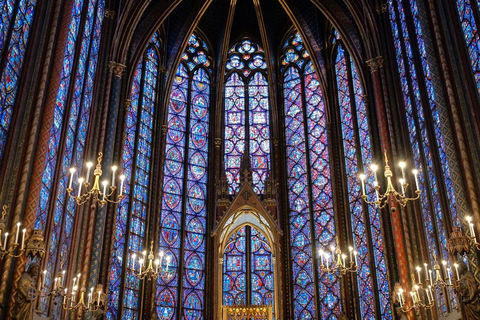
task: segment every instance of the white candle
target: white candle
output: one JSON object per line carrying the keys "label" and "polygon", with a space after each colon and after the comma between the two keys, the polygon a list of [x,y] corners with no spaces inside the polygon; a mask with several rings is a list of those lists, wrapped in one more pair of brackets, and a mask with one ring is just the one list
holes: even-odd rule
{"label": "white candle", "polygon": [[21,225],[19,221],[16,225],[17,227],[15,240],[14,244],[18,244],[18,240],[20,228],[20,224]]}
{"label": "white candle", "polygon": [[23,229],[22,232],[23,232],[22,237],[22,239],[21,250],[25,249],[24,248],[25,239],[26,233],[26,229]]}
{"label": "white candle", "polygon": [[74,289],[76,285],[76,277],[73,278],[73,283],[72,288],[74,291]]}
{"label": "white candle", "polygon": [[4,235],[5,238],[4,243],[4,250],[8,249],[7,248],[7,241],[8,237],[8,233],[7,231]]}
{"label": "white candle", "polygon": [[418,276],[418,282],[419,284],[423,283],[421,281],[420,271],[421,273],[421,269],[418,265],[416,268]]}
{"label": "white candle", "polygon": [[374,174],[374,181],[377,185],[378,184],[377,173],[378,166],[376,164],[372,164],[371,167],[370,167]]}
{"label": "white candle", "polygon": [[125,177],[125,175],[121,175],[120,178],[121,182],[120,189],[120,197],[123,193],[123,189]]}
{"label": "white candle", "polygon": [[428,300],[428,304],[432,303],[431,302],[430,295],[429,296],[429,291],[428,290],[430,289],[425,289],[427,296]]}
{"label": "white candle", "polygon": [[42,288],[44,287],[46,278],[47,270],[44,270],[43,273]]}
{"label": "white candle", "polygon": [[418,177],[418,171],[419,170],[415,169],[413,170],[412,171],[412,172],[414,175],[416,187],[417,192],[419,190]]}
{"label": "white candle", "polygon": [[442,260],[442,263],[445,275],[444,278],[447,279],[448,277],[447,262],[444,260]]}
{"label": "white candle", "polygon": [[98,294],[98,306],[100,306],[101,297],[101,293],[103,292],[99,291]]}
{"label": "white candle", "polygon": [[459,274],[458,267],[459,265],[455,263],[454,266],[456,271],[457,279],[458,281],[460,279]]}
{"label": "white candle", "polygon": [[67,303],[66,302],[67,296],[67,289],[66,287],[64,291],[64,295],[63,304]]}
{"label": "white candle", "polygon": [[343,265],[346,266],[346,255],[344,254],[342,254]]}
{"label": "white candle", "polygon": [[365,186],[365,178],[366,178],[365,174],[361,173],[359,177],[360,177],[362,185],[362,194],[365,195],[366,195]]}
{"label": "white candle", "polygon": [[104,180],[102,183],[104,188],[103,191],[103,199],[104,201],[106,197],[106,193],[108,182],[109,181]]}
{"label": "white candle", "polygon": [[410,292],[413,303],[417,302],[415,300],[415,293],[412,291]]}
{"label": "white candle", "polygon": [[140,262],[139,273],[140,275],[142,270],[144,260],[142,259],[140,259],[139,262]]}
{"label": "white candle", "polygon": [[404,171],[406,164],[405,162],[400,162],[399,165],[401,169],[402,173],[402,177],[404,181],[406,180],[405,177],[405,171]]}
{"label": "white candle", "polygon": [[321,250],[320,248],[319,253],[320,258],[321,262],[322,267],[324,264],[324,256],[323,258],[324,253],[322,249]]}
{"label": "white candle", "polygon": [[65,286],[65,278],[66,270],[63,270],[62,272],[61,285],[64,286]]}
{"label": "white candle", "polygon": [[115,175],[117,168],[117,166],[112,166],[112,186],[115,186]]}
{"label": "white candle", "polygon": [[448,267],[447,270],[448,281],[449,285],[452,285],[451,276],[451,269],[452,268]]}
{"label": "white candle", "polygon": [[357,256],[358,252],[357,251],[353,251],[355,263],[355,267],[356,266],[358,265],[357,260]]}
{"label": "white candle", "polygon": [[404,185],[405,181],[403,178],[399,180],[401,186],[402,194],[403,196],[405,193]]}
{"label": "white candle", "polygon": [[429,270],[429,277],[430,283],[433,283],[433,279],[432,270]]}
{"label": "white candle", "polygon": [[329,257],[328,253],[325,254],[326,260],[326,269],[329,269],[329,261],[330,255]]}
{"label": "white candle", "polygon": [[89,307],[91,302],[92,297],[92,293],[89,293],[88,296],[88,300],[87,307]]}
{"label": "white candle", "polygon": [[402,306],[402,302],[401,293],[399,290],[397,294],[398,294],[398,295],[400,306],[401,308]]}
{"label": "white candle", "polygon": [[87,169],[86,180],[84,181],[88,182],[89,180],[91,168],[93,165],[93,163],[91,162],[87,162],[86,165]]}
{"label": "white candle", "polygon": [[54,285],[53,290],[56,290],[58,282],[57,277],[55,277],[54,280]]}
{"label": "white candle", "polygon": [[427,263],[424,263],[425,270],[426,280],[429,280],[428,275],[428,267]]}
{"label": "white candle", "polygon": [[74,174],[76,171],[76,169],[74,168],[70,168],[70,172],[71,176],[70,175],[69,187],[67,188],[71,189],[72,187]]}
{"label": "white candle", "polygon": [[155,260],[155,265],[156,267],[155,272],[158,273],[159,264],[159,260],[157,260],[159,259]]}
{"label": "white candle", "polygon": [[83,183],[84,181],[84,177],[83,179],[82,177],[78,179],[79,186],[78,189],[78,193],[77,197],[80,197]]}
{"label": "white candle", "polygon": [[470,231],[474,240],[475,244],[477,242],[476,240],[476,236],[474,228],[474,224],[473,223],[469,223],[470,229]]}

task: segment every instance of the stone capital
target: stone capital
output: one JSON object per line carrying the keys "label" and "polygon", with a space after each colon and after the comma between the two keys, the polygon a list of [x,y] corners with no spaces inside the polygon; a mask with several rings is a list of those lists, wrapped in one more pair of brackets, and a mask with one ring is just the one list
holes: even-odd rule
{"label": "stone capital", "polygon": [[115,77],[121,78],[122,77],[125,70],[126,66],[120,63],[112,61],[109,62],[109,67],[110,71],[114,73]]}
{"label": "stone capital", "polygon": [[370,69],[371,73],[373,73],[377,71],[378,69],[383,67],[384,60],[382,56],[378,56],[376,57],[366,61],[367,64]]}

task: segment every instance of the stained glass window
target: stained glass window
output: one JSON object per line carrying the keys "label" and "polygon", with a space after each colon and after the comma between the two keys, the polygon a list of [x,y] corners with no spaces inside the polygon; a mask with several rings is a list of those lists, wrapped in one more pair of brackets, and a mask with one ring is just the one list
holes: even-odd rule
{"label": "stained glass window", "polygon": [[465,39],[468,51],[473,73],[475,78],[477,89],[480,93],[480,51],[479,46],[480,40],[479,36],[478,31],[477,21],[474,16],[474,7],[475,5],[477,10],[479,9],[478,5],[479,5],[478,1],[464,0],[456,0],[456,4],[460,20],[461,25]]}
{"label": "stained glass window", "polygon": [[[151,250],[145,240],[145,233],[149,194],[149,185],[151,170],[152,145],[154,134],[154,115],[157,98],[159,58],[159,35],[156,33],[151,40],[144,56],[138,65],[133,80],[131,91],[131,104],[128,108],[126,115],[125,132],[122,161],[123,172],[126,178],[125,187],[125,196],[117,208],[112,260],[110,270],[110,295],[108,303],[107,314],[107,319],[139,319],[140,282],[133,274],[134,255],[138,256],[145,250]],[[123,280],[123,300],[120,294]],[[123,312],[120,316],[120,304],[123,308]]]}
{"label": "stained glass window", "polygon": [[[93,0],[87,1],[75,0],[72,11],[70,26],[61,76],[61,80],[57,95],[53,125],[50,132],[49,143],[42,180],[42,185],[35,224],[35,229],[45,230],[47,223],[51,225],[48,253],[46,263],[46,268],[49,272],[46,279],[47,287],[51,284],[53,276],[62,270],[67,270],[69,258],[76,207],[75,201],[66,195],[68,172],[69,167],[78,167],[82,165],[85,151],[85,143],[91,110],[94,83],[96,72],[102,24],[104,15],[104,0]],[[61,304],[56,304],[53,309],[53,316],[58,317],[61,312]],[[48,308],[48,299],[42,299],[42,310],[46,312]],[[85,22],[80,29],[81,13],[85,11]],[[52,193],[55,181],[58,181],[55,194]],[[71,104],[67,104],[69,92],[71,92]],[[54,175],[58,170],[60,179],[55,180]],[[82,41],[77,41],[81,34]],[[54,212],[50,217],[47,212]],[[66,134],[61,135],[64,129]],[[75,61],[76,52],[78,57]]]}
{"label": "stained glass window", "polygon": [[[338,318],[341,312],[340,287],[336,276],[314,269],[313,260],[318,258],[316,254],[317,250],[335,245],[335,226],[329,160],[326,114],[322,89],[309,55],[300,34],[296,32],[287,39],[284,45],[282,63],[286,146],[288,199],[290,212],[290,234],[294,311],[294,319],[331,318]],[[317,298],[318,302],[319,311],[315,308]]]}
{"label": "stained glass window", "polygon": [[[449,219],[454,225],[458,225],[456,202],[450,171],[442,129],[443,124],[440,120],[436,97],[438,89],[434,87],[431,71],[432,65],[426,50],[424,26],[421,24],[416,0],[388,0],[392,32],[396,53],[399,76],[402,89],[410,142],[414,159],[413,165],[419,169],[419,185],[422,192],[420,202],[423,214],[423,222],[429,251],[430,259],[433,268],[433,254],[440,258],[448,258],[446,230],[444,224],[445,219]],[[448,207],[443,207],[440,200],[440,184],[444,184],[446,192]],[[410,11],[415,32],[414,34],[409,33],[407,26],[406,10]],[[434,124],[434,137],[429,135],[426,122],[427,117],[431,117]],[[436,155],[431,150],[438,150],[438,159],[441,166],[436,170],[434,158]],[[416,53],[419,58],[421,67],[417,67],[414,56]],[[426,99],[422,98],[421,91],[425,87]],[[441,304],[440,309],[446,312],[447,307]],[[444,298],[438,299],[443,304]]]}
{"label": "stained glass window", "polygon": [[265,55],[263,50],[259,45],[248,39],[244,39],[232,47],[229,51],[226,66],[225,102],[225,166],[227,179],[229,183],[229,190],[232,195],[239,190],[240,178],[240,166],[242,157],[246,152],[251,158],[254,190],[259,194],[263,193],[264,184],[270,164],[270,132],[269,99]]}
{"label": "stained glass window", "polygon": [[18,82],[21,75],[26,51],[36,6],[37,0],[5,0],[0,3],[0,13],[1,17],[0,24],[0,56],[6,49],[8,53],[5,58],[5,62],[1,64],[3,69],[0,69],[0,160],[2,159],[8,132],[14,112],[14,107],[18,86]]}
{"label": "stained glass window", "polygon": [[231,235],[224,250],[223,257],[223,305],[270,305],[274,309],[274,283],[272,254],[270,246],[264,234],[259,231],[254,227],[248,226],[243,226]]}
{"label": "stained glass window", "polygon": [[[195,32],[189,39],[187,48],[177,69],[170,95],[167,119],[168,130],[166,139],[162,205],[161,210],[161,226],[159,246],[170,260],[171,277],[161,277],[157,280],[156,311],[160,319],[173,319],[177,317],[184,319],[203,319],[205,288],[205,250],[208,142],[211,66],[211,62],[206,43]],[[181,235],[185,230],[185,238]]]}
{"label": "stained glass window", "polygon": [[[355,249],[358,253],[359,268],[357,274],[357,279],[359,291],[360,307],[362,318],[375,318],[375,305],[374,283],[371,278],[376,276],[379,295],[380,310],[382,319],[391,319],[392,317],[389,299],[389,288],[385,260],[383,242],[380,226],[379,211],[370,206],[368,216],[365,215],[358,180],[358,176],[372,161],[370,134],[363,91],[355,65],[343,48],[339,43],[336,51],[335,67],[338,99],[340,110],[345,165],[349,203],[349,209],[351,213],[351,227]],[[369,227],[373,239],[370,240],[367,231]],[[372,253],[374,258],[374,265],[370,264]],[[369,251],[369,241],[374,249]]]}

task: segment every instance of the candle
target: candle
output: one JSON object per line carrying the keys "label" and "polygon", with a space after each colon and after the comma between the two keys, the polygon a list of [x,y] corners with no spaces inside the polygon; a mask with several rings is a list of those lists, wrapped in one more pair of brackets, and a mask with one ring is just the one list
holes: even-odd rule
{"label": "candle", "polygon": [[377,201],[380,201],[379,193],[377,189],[376,190],[376,197]]}
{"label": "candle", "polygon": [[400,289],[397,294],[398,294],[398,295],[400,306],[401,308],[403,306],[402,302],[402,298],[401,293],[402,290]]}
{"label": "candle", "polygon": [[432,270],[429,270],[429,277],[430,283],[433,283],[433,279]]}
{"label": "candle", "polygon": [[427,263],[424,263],[425,270],[426,280],[429,280],[428,275],[428,267]]}
{"label": "candle", "polygon": [[319,255],[321,259],[321,264],[323,267],[324,263],[324,253],[322,249],[319,250]]}
{"label": "candle", "polygon": [[87,307],[89,307],[91,302],[92,297],[92,293],[89,293],[88,296],[88,300]]}
{"label": "candle", "polygon": [[429,293],[429,289],[425,289],[427,295],[428,303],[429,305],[431,302],[431,301]]}
{"label": "candle", "polygon": [[455,263],[454,266],[456,271],[457,279],[458,281],[460,279],[459,274],[459,273],[458,269],[459,265]]}
{"label": "candle", "polygon": [[469,223],[470,231],[474,240],[475,244],[477,242],[476,240],[476,236],[474,228],[474,224],[473,223]]}
{"label": "candle", "polygon": [[103,191],[103,199],[104,201],[106,197],[106,193],[108,182],[109,181],[105,180],[102,182],[104,188]]}
{"label": "candle", "polygon": [[91,166],[92,168],[93,164],[92,162],[87,162],[86,165],[87,169],[86,180],[84,181],[88,182],[89,181]]}
{"label": "candle", "polygon": [[417,302],[415,300],[415,295],[413,291],[410,292],[413,303]]}
{"label": "candle", "polygon": [[400,162],[399,165],[401,169],[402,173],[402,177],[405,182],[405,171],[404,171],[406,164],[405,162]]}
{"label": "candle", "polygon": [[57,278],[58,279],[56,276],[54,280],[54,285],[53,290],[56,290],[58,282]]}
{"label": "candle", "polygon": [[117,169],[117,166],[112,166],[112,186],[115,186],[115,173]]}
{"label": "candle", "polygon": [[65,306],[67,295],[67,288],[65,288],[64,292],[64,296],[63,303]]}
{"label": "candle", "polygon": [[139,262],[140,262],[139,273],[140,275],[141,273],[141,272],[143,265],[144,260],[142,259],[140,259]]}
{"label": "candle", "polygon": [[25,249],[24,248],[25,239],[26,233],[26,229],[23,229],[22,231],[23,235],[22,233],[22,239],[21,250]]}
{"label": "candle", "polygon": [[401,186],[402,194],[405,194],[404,183],[405,185],[405,181],[403,178],[399,180]]}
{"label": "candle", "polygon": [[15,240],[14,244],[18,244],[18,240],[20,228],[20,224],[21,225],[19,221],[16,225],[17,227]]}
{"label": "candle", "polygon": [[70,175],[69,187],[67,188],[71,189],[72,187],[74,174],[76,171],[76,169],[74,168],[70,168],[70,172],[71,176]]}
{"label": "candle", "polygon": [[416,187],[417,192],[419,190],[418,177],[418,171],[419,170],[415,169],[413,170],[412,171],[412,172],[414,175]]}
{"label": "candle", "polygon": [[44,287],[46,278],[47,270],[44,270],[43,273],[42,288]]}
{"label": "candle", "polygon": [[442,263],[445,275],[444,278],[446,279],[448,278],[447,263],[445,260],[442,260]]}
{"label": "candle", "polygon": [[377,185],[378,185],[377,172],[378,166],[376,164],[372,164],[371,167],[370,167],[374,174],[374,181],[376,184]]}
{"label": "candle", "polygon": [[423,283],[421,281],[420,271],[421,273],[421,269],[418,265],[416,268],[418,276],[418,282],[419,284]]}
{"label": "candle", "polygon": [[325,254],[326,262],[326,269],[329,269],[329,259],[330,257],[328,253]]}
{"label": "candle", "polygon": [[5,237],[4,244],[4,250],[8,249],[7,248],[7,244],[8,232],[6,232],[4,236]]}
{"label": "candle", "polygon": [[448,267],[447,270],[448,281],[449,285],[452,285],[451,276],[451,269],[452,268]]}
{"label": "candle", "polygon": [[83,183],[84,181],[84,177],[83,179],[82,177],[78,179],[79,186],[78,190],[78,194],[77,197],[80,197]]}
{"label": "candle", "polygon": [[98,306],[100,306],[101,297],[101,293],[103,292],[99,291],[98,294]]}
{"label": "candle", "polygon": [[343,265],[346,266],[346,255],[344,254],[342,254]]}
{"label": "candle", "polygon": [[419,287],[420,286],[416,285],[415,285],[414,289],[415,287],[417,301],[418,301],[420,296],[419,295]]}
{"label": "candle", "polygon": [[429,286],[428,289],[428,290],[430,294],[431,300],[434,301],[434,298],[433,293],[431,288],[433,287]]}
{"label": "candle", "polygon": [[365,188],[365,178],[366,178],[365,174],[361,173],[359,177],[360,177],[362,185],[362,194],[365,195],[366,195]]}
{"label": "candle", "polygon": [[353,251],[355,263],[355,267],[356,266],[358,265],[357,260],[357,256],[358,252],[357,251]]}
{"label": "candle", "polygon": [[76,284],[76,276],[75,278],[74,276],[73,281],[72,289],[75,288]]}
{"label": "candle", "polygon": [[123,193],[123,188],[125,177],[125,175],[121,175],[120,178],[121,182],[120,189],[120,197]]}

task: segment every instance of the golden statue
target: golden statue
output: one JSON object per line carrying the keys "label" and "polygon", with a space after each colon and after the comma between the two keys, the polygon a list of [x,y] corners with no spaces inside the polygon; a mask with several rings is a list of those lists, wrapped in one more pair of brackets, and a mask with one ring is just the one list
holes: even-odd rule
{"label": "golden statue", "polygon": [[18,283],[18,287],[17,294],[14,307],[14,314],[13,319],[18,320],[31,320],[33,317],[33,305],[37,295],[36,287],[40,268],[38,264],[34,263],[31,263],[27,271],[23,273]]}

